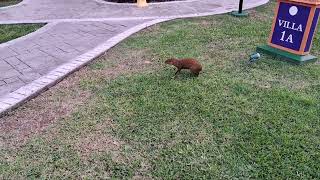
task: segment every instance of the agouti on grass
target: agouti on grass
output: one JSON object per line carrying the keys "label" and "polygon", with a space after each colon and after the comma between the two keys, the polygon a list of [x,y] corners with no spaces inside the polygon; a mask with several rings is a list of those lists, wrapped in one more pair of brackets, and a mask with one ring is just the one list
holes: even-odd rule
{"label": "agouti on grass", "polygon": [[201,71],[202,71],[202,67],[200,63],[196,60],[192,58],[180,59],[171,58],[171,59],[166,60],[165,63],[168,64],[175,66],[177,68],[177,72],[174,74],[176,75],[183,69],[188,69],[196,76],[198,76]]}

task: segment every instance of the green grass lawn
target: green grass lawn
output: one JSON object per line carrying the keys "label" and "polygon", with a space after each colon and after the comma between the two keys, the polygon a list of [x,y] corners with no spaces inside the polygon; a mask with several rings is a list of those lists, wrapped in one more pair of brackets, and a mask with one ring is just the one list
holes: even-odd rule
{"label": "green grass lawn", "polygon": [[0,25],[0,43],[3,43],[17,38],[28,34],[35,31],[43,26],[45,24],[14,24],[12,25]]}
{"label": "green grass lawn", "polygon": [[3,7],[17,4],[21,2],[23,0],[0,0],[0,7]]}
{"label": "green grass lawn", "polygon": [[[0,177],[18,179],[31,178],[78,178],[90,179],[94,178],[183,179],[320,179],[320,64],[311,64],[300,66],[289,64],[264,55],[258,63],[251,65],[247,65],[248,58],[257,45],[265,44],[269,34],[275,3],[267,5],[250,11],[250,18],[237,18],[227,15],[222,15],[200,18],[178,20],[151,27],[133,36],[108,52],[94,63],[64,81],[59,85],[0,120],[14,122],[20,121],[24,118],[51,118],[59,120],[47,126],[45,130],[35,134],[19,147],[0,146]],[[185,71],[176,79],[171,78],[175,72],[172,67],[164,65],[164,61],[171,57],[195,57],[203,64],[204,70],[197,79]],[[54,109],[44,110],[56,103],[63,108],[72,109],[72,113],[63,116]],[[314,41],[312,54],[320,56],[320,35],[319,30]],[[3,140],[12,143],[15,137],[8,131]],[[79,92],[86,92],[91,95],[85,102],[81,101],[83,94]],[[70,107],[74,100],[81,102],[79,106]],[[151,61],[151,65],[142,63],[146,60]],[[36,111],[44,112],[40,117]],[[121,70],[126,72],[117,75]]]}

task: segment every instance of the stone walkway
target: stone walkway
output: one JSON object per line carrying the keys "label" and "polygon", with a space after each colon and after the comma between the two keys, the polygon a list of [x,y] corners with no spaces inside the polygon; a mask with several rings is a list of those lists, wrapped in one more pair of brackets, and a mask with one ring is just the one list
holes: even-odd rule
{"label": "stone walkway", "polygon": [[[133,4],[121,4],[107,3],[101,0],[25,0],[21,3],[12,7],[0,8],[0,24],[27,23],[47,23],[47,25],[37,31],[26,36],[0,45],[0,114],[15,107],[53,85],[69,74],[83,66],[102,53],[130,35],[144,28],[157,23],[177,18],[204,16],[229,12],[236,9],[238,0],[229,0],[225,3],[220,0],[190,0],[183,2],[157,3],[151,4],[146,8],[139,9]],[[268,0],[247,0],[244,7],[249,8],[258,6],[268,2]]]}

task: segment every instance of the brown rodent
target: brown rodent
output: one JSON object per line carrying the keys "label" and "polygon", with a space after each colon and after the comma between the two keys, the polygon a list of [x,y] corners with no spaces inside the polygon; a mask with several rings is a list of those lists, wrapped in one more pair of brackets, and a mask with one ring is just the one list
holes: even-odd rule
{"label": "brown rodent", "polygon": [[175,66],[177,68],[177,72],[174,74],[176,75],[183,69],[188,69],[196,76],[198,76],[200,72],[201,70],[202,72],[202,67],[200,63],[196,60],[192,58],[180,59],[171,58],[171,59],[166,60],[165,63],[168,64]]}

